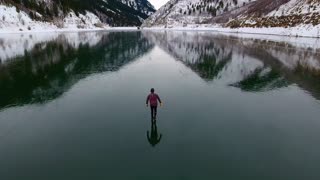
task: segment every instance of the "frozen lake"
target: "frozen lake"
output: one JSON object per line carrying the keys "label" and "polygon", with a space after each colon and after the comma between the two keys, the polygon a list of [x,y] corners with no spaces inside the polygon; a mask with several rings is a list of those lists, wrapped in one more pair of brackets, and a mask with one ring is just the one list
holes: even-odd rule
{"label": "frozen lake", "polygon": [[[61,180],[80,179],[213,179],[226,180],[235,179],[258,180],[283,180],[320,179],[320,47],[317,39],[275,37],[246,35],[224,34],[208,32],[160,31],[138,31],[122,32],[114,32],[50,33],[0,35],[0,179],[14,180],[19,179],[57,179]],[[150,110],[145,105],[145,100],[151,87],[155,88],[165,105],[158,109],[157,129],[151,127]]]}

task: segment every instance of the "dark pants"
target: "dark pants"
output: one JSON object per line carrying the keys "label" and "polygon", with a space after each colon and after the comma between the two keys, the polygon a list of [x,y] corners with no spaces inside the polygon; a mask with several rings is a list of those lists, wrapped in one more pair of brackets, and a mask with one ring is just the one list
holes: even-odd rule
{"label": "dark pants", "polygon": [[151,118],[154,119],[156,118],[157,112],[157,106],[150,106],[151,110]]}

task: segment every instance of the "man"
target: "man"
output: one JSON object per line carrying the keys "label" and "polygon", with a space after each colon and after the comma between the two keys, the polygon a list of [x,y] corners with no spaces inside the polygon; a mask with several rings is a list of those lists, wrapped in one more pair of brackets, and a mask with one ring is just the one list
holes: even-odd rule
{"label": "man", "polygon": [[153,87],[150,91],[151,93],[147,96],[146,103],[146,104],[148,108],[148,103],[150,103],[151,113],[151,118],[154,122],[156,119],[157,111],[158,101],[159,101],[161,107],[162,105],[162,103],[159,96],[155,93],[154,94],[154,89]]}

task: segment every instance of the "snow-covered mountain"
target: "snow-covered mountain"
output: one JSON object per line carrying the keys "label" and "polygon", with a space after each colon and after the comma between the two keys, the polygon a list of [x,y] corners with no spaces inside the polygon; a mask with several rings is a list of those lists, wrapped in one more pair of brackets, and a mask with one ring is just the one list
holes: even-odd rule
{"label": "snow-covered mountain", "polygon": [[[155,12],[155,10],[152,4],[147,0],[119,0],[124,4],[125,4],[134,9],[148,16],[149,16]],[[142,16],[141,18],[143,18]]]}
{"label": "snow-covered mountain", "polygon": [[146,20],[143,25],[147,27],[154,26],[164,26],[168,27],[179,26],[185,26],[188,24],[200,24],[205,23],[215,17],[222,15],[227,12],[238,9],[256,0],[170,0],[167,4],[163,6],[155,13]]}
{"label": "snow-covered mountain", "polygon": [[111,26],[139,26],[143,21],[145,19],[155,12],[154,7],[146,0],[70,0],[0,0],[0,26],[3,28],[7,28],[11,26],[17,28],[21,31],[30,30],[39,26],[43,28],[79,28],[77,29],[85,28],[102,27],[106,25]]}
{"label": "snow-covered mountain", "polygon": [[320,25],[320,0],[281,0],[277,1],[267,0],[259,0],[254,3],[248,7],[248,10],[241,15],[231,20],[227,24],[227,26],[235,28],[238,27],[294,27],[303,25],[316,26]]}
{"label": "snow-covered mountain", "polygon": [[209,26],[218,24],[227,27],[235,28],[242,27],[294,27],[302,24],[315,26],[320,24],[320,0],[171,0],[145,21],[142,27],[184,27],[192,25],[199,25],[203,24]]}

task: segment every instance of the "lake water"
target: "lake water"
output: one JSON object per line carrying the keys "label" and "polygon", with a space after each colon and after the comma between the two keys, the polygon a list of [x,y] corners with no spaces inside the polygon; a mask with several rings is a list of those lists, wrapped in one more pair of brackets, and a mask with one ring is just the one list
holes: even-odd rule
{"label": "lake water", "polygon": [[[236,179],[255,180],[283,180],[320,179],[320,55],[319,40],[203,32],[163,31],[145,31],[113,32],[67,33],[63,34],[49,33],[0,35],[0,179],[9,180],[24,179],[59,180],[82,179],[213,179],[226,180]],[[151,87],[154,87],[165,105],[158,109],[156,126],[151,126],[150,111],[144,103]]]}

